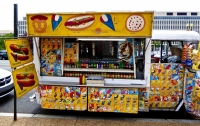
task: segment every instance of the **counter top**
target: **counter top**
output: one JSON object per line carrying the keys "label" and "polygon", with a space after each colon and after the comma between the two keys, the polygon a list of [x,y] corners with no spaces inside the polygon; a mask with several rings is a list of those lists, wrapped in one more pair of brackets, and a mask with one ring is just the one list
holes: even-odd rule
{"label": "counter top", "polygon": [[90,84],[91,85],[80,85],[80,83],[74,82],[65,82],[51,81],[40,81],[40,85],[50,85],[65,86],[77,86],[78,88],[78,86],[82,87],[80,86],[85,87],[120,87],[118,88],[123,87],[136,87],[140,88],[141,87],[142,88],[146,86],[147,85],[143,85],[139,84],[141,85],[131,84],[104,84],[104,86],[102,85],[103,86],[98,85],[94,85],[94,86]]}

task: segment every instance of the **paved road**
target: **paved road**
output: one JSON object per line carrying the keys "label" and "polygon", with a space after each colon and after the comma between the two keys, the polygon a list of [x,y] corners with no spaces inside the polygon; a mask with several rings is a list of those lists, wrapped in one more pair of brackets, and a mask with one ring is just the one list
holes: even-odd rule
{"label": "paved road", "polygon": [[0,68],[1,68],[11,71],[9,60],[0,60]]}

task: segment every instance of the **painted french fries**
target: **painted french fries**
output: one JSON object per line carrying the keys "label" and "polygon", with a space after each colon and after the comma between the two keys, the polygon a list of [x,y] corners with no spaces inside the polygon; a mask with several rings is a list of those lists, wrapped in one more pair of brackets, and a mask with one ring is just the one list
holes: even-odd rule
{"label": "painted french fries", "polygon": [[18,85],[19,85],[21,90],[23,90],[23,87],[30,87],[34,85],[35,84],[34,75],[35,74],[29,73],[18,73],[16,76]]}
{"label": "painted french fries", "polygon": [[11,52],[11,54],[16,62],[19,60],[22,61],[28,60],[29,58],[28,53],[29,55],[29,51],[27,47],[24,47],[16,44],[12,44],[11,43],[10,48],[13,52]]}

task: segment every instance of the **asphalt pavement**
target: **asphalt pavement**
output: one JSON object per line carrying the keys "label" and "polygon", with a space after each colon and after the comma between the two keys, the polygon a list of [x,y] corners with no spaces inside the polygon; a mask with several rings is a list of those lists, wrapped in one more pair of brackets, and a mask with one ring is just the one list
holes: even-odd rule
{"label": "asphalt pavement", "polygon": [[0,68],[7,69],[5,70],[11,71],[9,60],[0,60]]}
{"label": "asphalt pavement", "polygon": [[[21,98],[17,99],[17,112],[20,113],[29,113],[34,114],[38,113],[38,112],[40,109],[41,108],[39,104],[36,103],[36,101],[32,102],[31,102],[29,98],[34,92],[34,90],[32,90]],[[9,113],[13,113],[14,111],[14,92],[12,92],[12,93],[2,98],[0,98],[0,112]]]}

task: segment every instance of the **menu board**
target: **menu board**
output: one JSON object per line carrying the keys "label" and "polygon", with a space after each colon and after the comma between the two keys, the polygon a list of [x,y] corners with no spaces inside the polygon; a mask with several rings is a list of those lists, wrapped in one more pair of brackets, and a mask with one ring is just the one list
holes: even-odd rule
{"label": "menu board", "polygon": [[39,83],[36,71],[35,66],[34,64],[30,64],[30,65],[25,66],[19,69],[17,69],[13,71],[12,72],[13,79],[14,81],[14,85],[16,92],[17,97],[19,98],[21,97],[30,91],[37,86],[38,86]]}
{"label": "menu board", "polygon": [[77,62],[78,60],[78,46],[79,46],[78,42],[65,42],[64,51],[64,63],[65,65],[68,61],[68,63],[73,62]]}
{"label": "menu board", "polygon": [[138,113],[138,89],[136,88],[96,88],[90,87],[92,88],[88,88],[88,111],[99,112],[107,112],[132,113]]}
{"label": "menu board", "polygon": [[40,85],[41,95],[41,107],[47,109],[53,109],[70,110],[77,110],[81,111],[83,110],[87,110],[87,88],[85,87],[74,87],[62,86],[58,86],[42,85],[41,87]]}
{"label": "menu board", "polygon": [[41,63],[41,73],[40,71],[41,76],[62,76],[62,69],[61,62],[62,46],[62,39],[58,38],[42,38],[40,43],[41,59],[40,57]]}
{"label": "menu board", "polygon": [[151,64],[151,70],[150,68],[151,73],[150,74],[150,78],[151,82],[150,83],[150,97],[149,102],[150,100],[149,107],[152,108],[175,108],[179,101],[183,96],[183,90],[184,72],[184,66],[181,64],[175,64],[171,63],[173,64]]}
{"label": "menu board", "polygon": [[10,64],[11,68],[15,68],[22,65],[29,63],[33,61],[33,57],[31,51],[30,44],[28,39],[7,39],[9,40],[5,40],[5,44],[8,56],[8,57]]}

